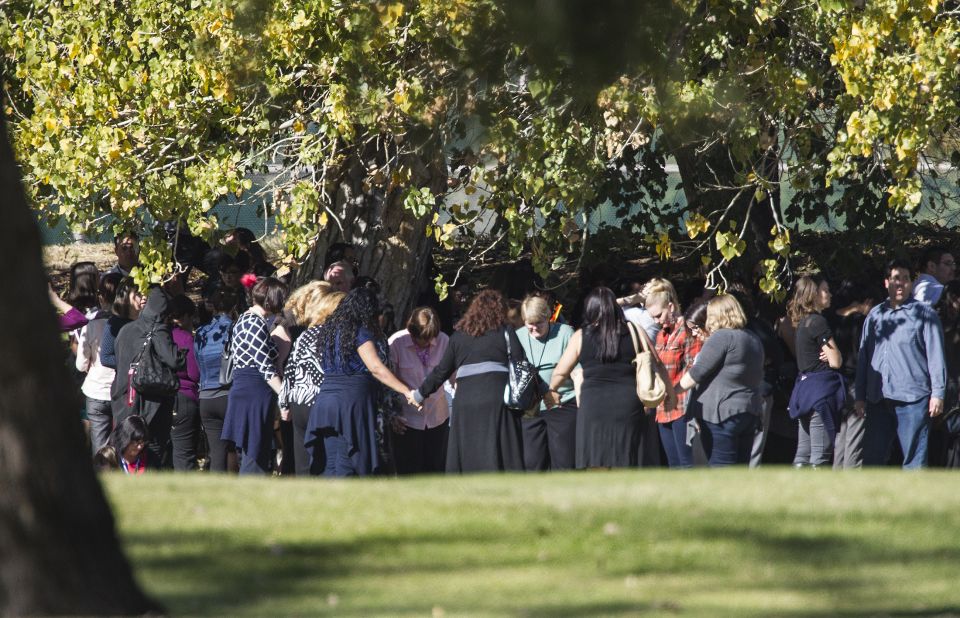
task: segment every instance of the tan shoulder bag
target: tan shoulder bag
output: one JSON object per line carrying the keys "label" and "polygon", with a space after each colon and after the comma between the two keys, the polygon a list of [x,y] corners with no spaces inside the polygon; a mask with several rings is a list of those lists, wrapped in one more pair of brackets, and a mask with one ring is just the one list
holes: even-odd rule
{"label": "tan shoulder bag", "polygon": [[631,362],[635,365],[636,374],[637,396],[646,408],[656,408],[666,398],[667,392],[666,385],[657,366],[658,362],[646,336],[640,336],[635,325],[628,321],[627,325],[630,332],[636,358]]}

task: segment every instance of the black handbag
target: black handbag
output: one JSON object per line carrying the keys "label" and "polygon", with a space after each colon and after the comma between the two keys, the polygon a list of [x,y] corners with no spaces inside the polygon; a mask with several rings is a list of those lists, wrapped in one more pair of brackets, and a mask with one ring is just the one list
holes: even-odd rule
{"label": "black handbag", "polygon": [[505,389],[504,402],[507,408],[520,411],[525,411],[539,405],[541,397],[540,390],[540,377],[536,368],[524,357],[518,360],[514,359],[511,348],[509,332],[504,330],[507,348],[508,382]]}
{"label": "black handbag", "polygon": [[232,348],[232,335],[233,327],[231,324],[223,350],[219,372],[219,381],[222,387],[227,387],[231,385],[233,380],[234,367],[234,356]]}
{"label": "black handbag", "polygon": [[179,379],[174,368],[167,365],[156,353],[153,343],[153,337],[156,324],[146,336],[143,346],[131,364],[133,388],[141,395],[155,398],[166,397],[176,394],[180,387]]}
{"label": "black handbag", "polygon": [[948,435],[953,436],[960,436],[960,407],[954,407],[942,415],[941,420],[942,426]]}

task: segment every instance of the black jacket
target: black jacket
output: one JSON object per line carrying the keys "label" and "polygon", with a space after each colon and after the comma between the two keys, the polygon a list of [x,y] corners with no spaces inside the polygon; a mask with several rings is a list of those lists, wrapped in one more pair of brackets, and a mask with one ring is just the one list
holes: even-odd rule
{"label": "black jacket", "polygon": [[173,341],[170,328],[165,322],[168,306],[166,294],[160,288],[155,288],[149,292],[147,304],[137,319],[123,326],[118,334],[115,345],[116,357],[116,374],[111,390],[111,402],[114,418],[116,422],[132,414],[139,414],[149,424],[158,411],[164,406],[172,408],[175,395],[158,399],[145,397],[137,393],[133,406],[127,406],[128,384],[128,374],[131,363],[142,349],[147,335],[153,330],[153,346],[160,360],[175,370],[181,370],[185,364],[185,351],[181,351]]}

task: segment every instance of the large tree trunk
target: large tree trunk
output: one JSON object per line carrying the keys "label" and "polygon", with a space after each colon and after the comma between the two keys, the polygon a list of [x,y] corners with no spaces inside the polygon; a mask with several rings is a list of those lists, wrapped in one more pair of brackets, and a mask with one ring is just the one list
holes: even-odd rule
{"label": "large tree trunk", "polygon": [[[403,320],[415,306],[419,295],[427,289],[431,252],[435,243],[424,232],[432,220],[432,214],[420,219],[415,218],[403,205],[403,191],[397,188],[386,191],[365,186],[367,163],[356,158],[344,169],[335,199],[335,210],[344,232],[332,221],[321,231],[310,263],[303,269],[308,278],[321,278],[323,274],[323,260],[327,247],[336,242],[348,242],[356,247],[360,274],[372,277],[381,285],[383,297],[394,306],[397,320]],[[435,196],[445,192],[447,178],[441,165],[427,163],[412,155],[402,158],[401,164],[412,171],[411,183],[419,187],[429,187]]]}
{"label": "large tree trunk", "polygon": [[80,403],[66,368],[66,354],[47,293],[37,225],[26,204],[4,121],[0,116],[0,197],[4,222],[0,227],[0,263],[7,265],[5,291],[0,297],[0,320],[5,330],[3,352],[0,356],[0,560],[0,613],[7,615],[44,614],[97,615],[129,615],[161,610],[138,588],[116,536],[113,517],[94,472],[79,420]]}

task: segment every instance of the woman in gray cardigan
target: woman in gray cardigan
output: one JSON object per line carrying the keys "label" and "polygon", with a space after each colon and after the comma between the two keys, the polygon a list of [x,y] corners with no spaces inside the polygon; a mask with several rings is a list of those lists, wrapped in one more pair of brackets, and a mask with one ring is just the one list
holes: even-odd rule
{"label": "woman in gray cardigan", "polygon": [[755,431],[762,405],[760,390],[763,374],[764,353],[762,343],[754,334],[744,329],[747,319],[737,300],[728,293],[709,300],[707,307],[706,329],[709,336],[691,368],[681,379],[679,387],[683,391],[697,386],[690,401],[687,414],[697,416],[700,421],[702,441],[711,467],[748,463]]}

